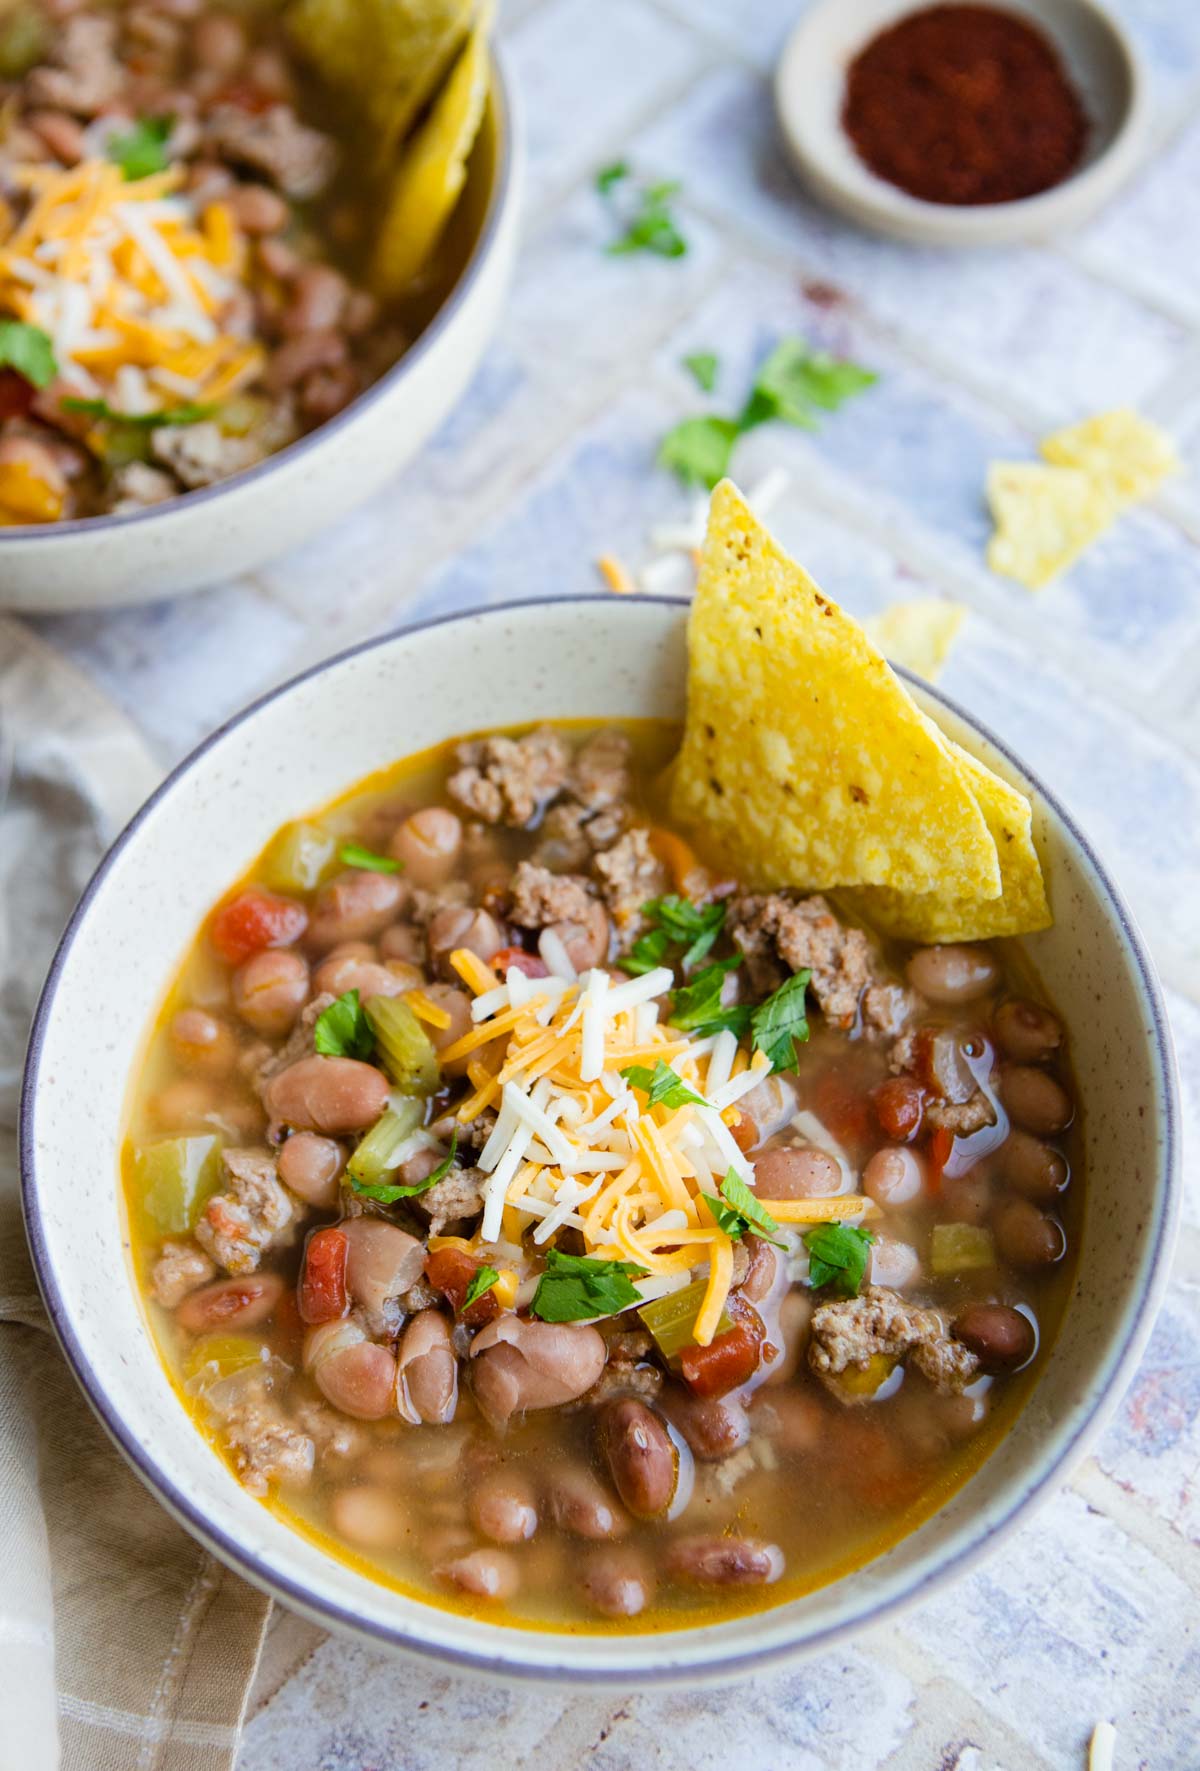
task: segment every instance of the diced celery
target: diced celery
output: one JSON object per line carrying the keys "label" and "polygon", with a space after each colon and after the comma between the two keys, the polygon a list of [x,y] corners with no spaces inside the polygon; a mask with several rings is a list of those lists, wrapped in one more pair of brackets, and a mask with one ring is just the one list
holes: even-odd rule
{"label": "diced celery", "polygon": [[49,47],[50,29],[47,17],[37,5],[18,4],[11,9],[0,9],[0,79],[17,81],[46,56]]}
{"label": "diced celery", "polygon": [[895,1368],[897,1361],[895,1357],[881,1353],[874,1353],[864,1366],[850,1365],[837,1375],[834,1381],[839,1389],[856,1398],[872,1397],[886,1382]]}
{"label": "diced celery", "polygon": [[397,1153],[403,1144],[422,1123],[424,1116],[423,1102],[415,1099],[403,1099],[397,1097],[358,1145],[348,1164],[348,1171],[352,1178],[368,1185],[377,1185],[397,1163]]}
{"label": "diced celery", "polygon": [[319,824],[297,821],[283,827],[272,842],[264,859],[263,876],[266,884],[279,891],[300,892],[312,890],[319,882],[323,873],[335,856],[336,844],[334,837]]}
{"label": "diced celery", "polygon": [[248,1337],[230,1334],[213,1333],[201,1337],[189,1348],[183,1367],[186,1378],[191,1382],[202,1376],[208,1381],[216,1381],[261,1362],[263,1355],[262,1343]]}
{"label": "diced celery", "polygon": [[440,1085],[440,1069],[436,1051],[427,1032],[403,998],[376,996],[369,999],[365,1006],[366,1016],[376,1036],[383,1067],[393,1082],[405,1093],[427,1095],[434,1093]]}
{"label": "diced celery", "polygon": [[996,1256],[992,1234],[986,1227],[965,1223],[951,1223],[934,1225],[931,1240],[931,1268],[935,1275],[943,1276],[969,1270],[990,1268],[996,1266]]}
{"label": "diced celery", "polygon": [[[675,1359],[685,1348],[694,1345],[694,1326],[707,1290],[707,1281],[701,1280],[641,1306],[638,1313],[644,1325],[652,1335],[663,1357],[668,1360]],[[723,1310],[716,1329],[717,1336],[734,1327],[727,1312]]]}
{"label": "diced celery", "polygon": [[221,1183],[221,1139],[214,1134],[163,1140],[135,1150],[135,1169],[140,1199],[145,1212],[159,1230],[177,1235],[194,1228],[208,1199],[218,1190]]}

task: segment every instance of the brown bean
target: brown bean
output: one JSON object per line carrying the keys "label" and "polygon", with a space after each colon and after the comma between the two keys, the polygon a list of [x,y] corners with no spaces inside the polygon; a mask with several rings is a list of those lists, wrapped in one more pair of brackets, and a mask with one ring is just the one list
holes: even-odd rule
{"label": "brown bean", "polygon": [[[450,1025],[444,1028],[428,1026],[426,1030],[435,1049],[439,1054],[472,1030],[471,1000],[463,990],[455,986],[440,983],[425,987],[425,995],[450,1017]],[[445,1074],[452,1077],[464,1075],[473,1055],[469,1054],[444,1065]]]}
{"label": "brown bean", "polygon": [[582,920],[563,920],[550,925],[553,932],[562,943],[573,966],[578,973],[603,964],[608,956],[611,940],[611,927],[606,908],[597,900],[589,906]]}
{"label": "brown bean", "polygon": [[347,955],[336,956],[330,955],[314,971],[312,983],[313,994],[328,993],[338,997],[353,989],[358,990],[362,1002],[373,996],[397,996],[421,983],[421,974],[412,966],[406,971],[394,970],[374,960]]}
{"label": "brown bean", "polygon": [[727,1403],[719,1399],[695,1397],[678,1385],[668,1382],[661,1393],[659,1404],[663,1413],[680,1434],[696,1458],[709,1462],[719,1461],[745,1444],[750,1435],[750,1425],[744,1408],[735,1403]]}
{"label": "brown bean", "polygon": [[[795,1087],[783,1075],[776,1073],[767,1077],[741,1097],[738,1107],[743,1123],[749,1119],[760,1143],[782,1129],[796,1112],[797,1098]],[[742,1147],[749,1149],[756,1147],[749,1143]]]}
{"label": "brown bean", "polygon": [[287,225],[290,214],[289,206],[282,196],[265,186],[257,184],[238,184],[231,189],[224,199],[241,229],[247,234],[260,237],[275,234]]}
{"label": "brown bean", "polygon": [[671,1577],[686,1584],[713,1587],[764,1585],[777,1580],[783,1571],[784,1557],[778,1546],[746,1538],[700,1534],[692,1534],[674,1539],[666,1548],[665,1565]]}
{"label": "brown bean", "polygon": [[232,1031],[226,1023],[203,1009],[190,1006],[176,1014],[170,1023],[169,1036],[173,1052],[180,1063],[205,1075],[220,1077],[232,1072],[237,1056],[237,1043]]}
{"label": "brown bean", "polygon": [[267,274],[285,285],[297,276],[302,266],[302,262],[295,249],[282,240],[271,237],[263,237],[257,243],[257,255],[260,264]]}
{"label": "brown bean", "polygon": [[1074,1110],[1069,1096],[1059,1083],[1044,1071],[1031,1066],[1011,1065],[1001,1068],[999,1087],[1000,1096],[1011,1119],[1021,1128],[1039,1137],[1054,1136],[1070,1126]]}
{"label": "brown bean", "polygon": [[437,1309],[425,1309],[411,1319],[399,1343],[396,1373],[396,1409],[401,1418],[411,1423],[444,1424],[454,1418],[458,1399],[458,1365],[453,1351],[449,1325]]}
{"label": "brown bean", "polygon": [[343,327],[349,336],[358,337],[369,331],[379,318],[379,303],[368,291],[361,289],[352,289],[348,296],[342,320]]}
{"label": "brown bean", "polygon": [[461,906],[450,906],[436,912],[426,929],[430,960],[447,976],[453,975],[449,960],[450,953],[464,947],[487,963],[508,943],[507,933],[488,911]]}
{"label": "brown bean", "polygon": [[993,1023],[997,1042],[1007,1058],[1023,1064],[1045,1063],[1058,1052],[1062,1044],[1063,1028],[1057,1017],[1041,1005],[1027,999],[1010,999],[997,1008]]}
{"label": "brown bean", "polygon": [[404,1541],[409,1529],[407,1516],[396,1494],[387,1488],[373,1484],[357,1484],[339,1489],[334,1495],[330,1507],[331,1521],[339,1534],[360,1547],[379,1550],[395,1547]]}
{"label": "brown bean", "polygon": [[[779,1357],[768,1366],[764,1386],[774,1386],[784,1383],[795,1374],[808,1341],[813,1305],[810,1293],[799,1288],[794,1288],[783,1297],[779,1307],[778,1324],[778,1338],[782,1338],[783,1344]],[[768,1338],[774,1341],[777,1337],[773,1332]]]}
{"label": "brown bean", "polygon": [[463,828],[459,816],[443,807],[434,805],[420,809],[405,819],[394,832],[390,844],[389,853],[402,864],[407,878],[416,887],[433,889],[443,884],[454,874],[462,854]]}
{"label": "brown bean", "polygon": [[562,1530],[590,1540],[607,1540],[625,1536],[632,1522],[619,1502],[586,1465],[564,1459],[556,1462],[546,1478],[546,1495],[551,1516],[555,1524]]}
{"label": "brown bean", "polygon": [[771,1244],[760,1237],[751,1235],[746,1238],[746,1246],[749,1256],[749,1266],[740,1288],[742,1295],[751,1301],[757,1303],[765,1299],[775,1286],[778,1270],[778,1254]]}
{"label": "brown bean", "polygon": [[352,870],[340,874],[321,889],[316,900],[307,935],[315,948],[323,950],[343,942],[377,936],[394,920],[406,891],[404,883],[396,876],[361,870]]}
{"label": "brown bean", "polygon": [[387,1304],[411,1288],[422,1275],[425,1258],[424,1244],[398,1226],[380,1218],[363,1216],[343,1222],[341,1229],[347,1239],[346,1284],[351,1300],[369,1313],[380,1316]]}
{"label": "brown bean", "polygon": [[[266,380],[269,390],[277,394],[289,390],[315,370],[332,368],[345,362],[348,348],[343,335],[332,331],[312,331],[288,338],[275,352],[268,362]],[[381,879],[389,876],[375,875]]]}
{"label": "brown bean", "polygon": [[233,73],[243,60],[247,49],[246,32],[241,20],[229,14],[213,11],[205,11],[195,21],[191,30],[191,49],[194,60],[201,67],[226,75]]}
{"label": "brown bean", "polygon": [[398,962],[419,967],[424,964],[426,949],[423,934],[410,924],[395,923],[383,931],[379,941],[380,952],[385,961]]}
{"label": "brown bean", "polygon": [[789,1145],[769,1147],[755,1158],[756,1191],[760,1198],[786,1200],[831,1196],[840,1191],[843,1183],[840,1166],[828,1153],[812,1147]]}
{"label": "brown bean", "polygon": [[354,1344],[338,1346],[315,1364],[313,1371],[314,1380],[332,1406],[342,1412],[360,1419],[383,1419],[391,1410],[395,1379],[395,1360],[387,1348],[364,1339]]}
{"label": "brown bean", "polygon": [[473,1387],[477,1403],[494,1426],[504,1425],[514,1414],[560,1405],[578,1398],[597,1381],[606,1361],[606,1345],[598,1331],[589,1325],[548,1323],[505,1315],[486,1326],[472,1341]]}
{"label": "brown bean", "polygon": [[920,949],[910,959],[907,969],[908,982],[928,1001],[943,1005],[957,1005],[976,1000],[994,987],[999,975],[997,962],[985,947],[965,944],[948,944]]}
{"label": "brown bean", "polygon": [[669,1510],[678,1480],[678,1455],[664,1426],[649,1408],[635,1398],[627,1397],[606,1406],[599,1420],[599,1442],[617,1491],[629,1512],[639,1519],[654,1519]]}
{"label": "brown bean", "polygon": [[262,1272],[216,1281],[190,1293],[177,1308],[176,1319],[186,1332],[196,1334],[216,1329],[248,1328],[265,1321],[273,1312],[283,1295],[284,1283],[282,1276],[273,1272]]}
{"label": "brown bean", "polygon": [[754,1427],[770,1436],[780,1447],[793,1454],[802,1454],[819,1449],[828,1429],[828,1418],[818,1396],[792,1383],[782,1387],[758,1390],[751,1400],[750,1413]]}
{"label": "brown bean", "polygon": [[901,1291],[921,1276],[921,1261],[916,1249],[906,1242],[878,1232],[869,1253],[869,1278],[871,1284]]}
{"label": "brown bean", "polygon": [[346,1165],[346,1151],[336,1141],[310,1132],[296,1132],[284,1142],[278,1158],[278,1173],[283,1184],[307,1203],[319,1209],[330,1209],[338,1203],[340,1177]]}
{"label": "brown bean", "polygon": [[86,156],[87,146],[83,127],[77,120],[60,111],[42,110],[29,113],[25,119],[27,126],[35,132],[55,156],[66,165],[75,165]]}
{"label": "brown bean", "polygon": [[499,1549],[480,1548],[444,1563],[433,1570],[436,1577],[475,1596],[502,1602],[512,1597],[520,1586],[519,1566],[510,1555]]}
{"label": "brown bean", "polygon": [[1042,1204],[1049,1203],[1063,1191],[1069,1183],[1070,1173],[1066,1158],[1060,1151],[1020,1130],[1013,1130],[994,1156],[995,1168],[1007,1184],[1026,1198]]}
{"label": "brown bean", "polygon": [[245,71],[248,79],[263,93],[280,101],[286,101],[292,96],[293,84],[288,61],[280,50],[270,45],[259,45],[252,50],[247,60]]}
{"label": "brown bean", "polygon": [[951,1331],[953,1336],[977,1355],[986,1371],[1015,1370],[1028,1362],[1036,1347],[1036,1330],[1026,1316],[1016,1309],[997,1303],[978,1302],[968,1305],[953,1321]]}
{"label": "brown bean", "polygon": [[388,1102],[389,1082],[382,1072],[353,1058],[312,1056],[302,1059],[270,1078],[264,1090],[264,1103],[270,1117],[299,1131],[312,1131],[334,1137],[365,1130],[379,1118]]}
{"label": "brown bean", "polygon": [[304,378],[300,388],[299,403],[304,416],[315,424],[323,423],[344,409],[356,396],[360,390],[360,379],[357,370],[349,363],[314,370]]}
{"label": "brown bean", "polygon": [[292,301],[282,316],[282,330],[290,336],[337,329],[341,318],[347,293],[347,285],[340,273],[327,264],[310,262],[302,268],[295,282]]}
{"label": "brown bean", "polygon": [[589,1603],[604,1616],[614,1618],[632,1617],[641,1613],[652,1600],[656,1584],[652,1565],[644,1553],[632,1545],[611,1545],[597,1548],[586,1553],[580,1565],[580,1586]]}
{"label": "brown bean", "polygon": [[940,1190],[940,1206],[942,1215],[954,1222],[981,1224],[987,1219],[992,1208],[993,1188],[988,1173],[982,1165],[976,1165],[972,1170],[957,1176],[943,1175]]}
{"label": "brown bean", "polygon": [[925,1171],[922,1161],[913,1150],[905,1146],[886,1146],[873,1153],[866,1164],[862,1176],[863,1191],[879,1205],[887,1207],[910,1205],[920,1197],[925,1188]]}
{"label": "brown bean", "polygon": [[1053,1264],[1063,1257],[1066,1245],[1065,1235],[1057,1220],[1039,1211],[1037,1207],[1025,1199],[1009,1197],[997,1209],[992,1219],[997,1245],[1003,1257],[1016,1266],[1034,1268]]}
{"label": "brown bean", "polygon": [[304,956],[294,951],[274,949],[255,953],[233,973],[232,990],[234,1005],[240,1017],[257,1032],[268,1038],[275,1038],[290,1032],[309,994],[309,968]]}
{"label": "brown bean", "polygon": [[468,1513],[474,1527],[481,1535],[498,1544],[510,1544],[524,1541],[534,1536],[538,1523],[537,1499],[533,1485],[521,1471],[502,1467],[485,1473],[474,1483],[468,1502]]}

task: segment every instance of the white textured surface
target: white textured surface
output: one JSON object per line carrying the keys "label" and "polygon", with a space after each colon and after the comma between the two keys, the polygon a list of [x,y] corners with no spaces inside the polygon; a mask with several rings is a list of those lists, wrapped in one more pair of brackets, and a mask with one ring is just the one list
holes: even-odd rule
{"label": "white textured surface", "polygon": [[[323,653],[417,614],[596,586],[593,557],[608,547],[638,562],[649,524],[683,513],[688,502],[652,464],[658,436],[674,418],[703,404],[676,365],[687,349],[718,348],[734,400],[752,356],[782,331],[802,330],[881,369],[881,386],[808,436],[771,427],[743,444],[736,470],[746,483],[778,460],[794,469],[790,493],[771,521],[839,598],[858,613],[916,593],[952,594],[973,609],[943,682],[1040,768],[1096,839],[1139,913],[1168,985],[1184,1083],[1186,1161],[1200,1134],[1200,356],[1199,8],[1174,0],[1120,0],[1155,77],[1155,139],[1147,169],[1086,232],[1055,249],[951,259],[874,242],[822,216],[793,185],[776,142],[763,73],[799,7],[796,0],[521,1],[508,7],[508,31],[532,155],[525,245],[505,324],[468,398],[414,467],[341,528],[244,583],[133,613],[37,624],[128,709],[168,763],[244,700]],[[240,1771],[442,1771],[442,1767],[666,1768],[753,1767],[987,1771],[1080,1766],[1096,1719],[1116,1721],[1118,1770],[1195,1771],[1200,1755],[1200,1180],[1193,1171],[1174,1283],[1137,1380],[1095,1457],[997,1564],[850,1651],[719,1694],[611,1698],[483,1688],[381,1659],[279,1616],[243,1748]],[[1179,433],[1192,472],[1093,553],[1068,581],[1036,598],[987,574],[981,468],[991,452],[1026,451],[1037,427],[1077,416],[1131,398]],[[681,262],[609,258],[590,171],[622,153],[656,174],[682,177],[691,254]]]}

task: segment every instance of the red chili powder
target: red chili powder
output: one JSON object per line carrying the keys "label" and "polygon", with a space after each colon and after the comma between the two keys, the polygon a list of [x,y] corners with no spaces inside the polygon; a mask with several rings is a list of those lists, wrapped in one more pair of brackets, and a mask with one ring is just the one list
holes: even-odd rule
{"label": "red chili powder", "polygon": [[874,37],[849,67],[842,124],[861,158],[873,172],[916,197],[936,203],[966,205],[1001,203],[1031,196],[1060,183],[1079,165],[1088,133],[1087,117],[1053,45],[1038,29],[1015,14],[985,5],[945,4],[912,13]]}

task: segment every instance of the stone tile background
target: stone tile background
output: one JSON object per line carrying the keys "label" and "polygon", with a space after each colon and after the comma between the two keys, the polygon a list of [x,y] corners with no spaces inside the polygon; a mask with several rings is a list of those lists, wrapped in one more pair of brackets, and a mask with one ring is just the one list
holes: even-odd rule
{"label": "stone tile background", "polygon": [[[742,443],[736,469],[744,484],[781,465],[791,478],[772,525],[858,614],[919,593],[953,595],[971,608],[944,684],[1026,754],[1064,796],[1112,862],[1147,932],[1167,983],[1183,1075],[1189,1148],[1200,1125],[1200,712],[1200,8],[1180,0],[1117,0],[1153,74],[1154,124],[1145,167],[1096,222],[1053,247],[955,258],[872,240],[823,213],[795,186],[776,141],[766,77],[799,0],[510,0],[504,26],[529,152],[524,251],[501,331],[468,397],[415,466],[336,531],[254,576],[169,605],[35,623],[132,714],[166,765],[249,697],[332,649],[421,614],[561,591],[600,591],[593,561],[605,549],[641,564],[652,525],[685,517],[690,502],[652,462],[662,430],[702,402],[678,364],[687,349],[719,348],[724,388],[736,400],[755,358],[782,333],[796,330],[879,369],[880,386],[810,435],[770,427]],[[1141,1370],[1097,1454],[1004,1556],[942,1598],[835,1655],[719,1693],[616,1698],[485,1687],[389,1661],[278,1612],[245,1734],[240,1771],[426,1771],[536,1763],[550,1770],[708,1767],[801,1768],[884,1766],[900,1771],[1011,1771],[1080,1765],[1096,1719],[1116,1722],[1118,1770],[1196,1771],[1200,1751],[1200,1186],[1193,1173],[1173,1285]],[[984,568],[983,466],[994,454],[1028,453],[1038,429],[1129,400],[1173,427],[1191,472],[1128,520],[1062,583],[1034,598]],[[589,184],[595,167],[621,153],[647,173],[682,178],[689,256],[678,262],[605,256],[606,222]]]}

